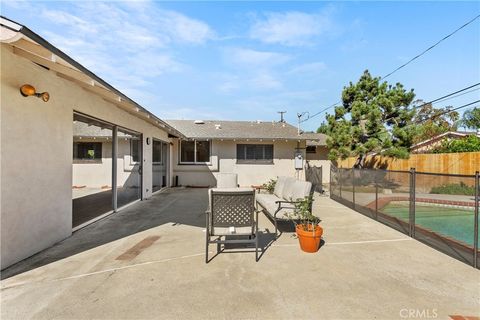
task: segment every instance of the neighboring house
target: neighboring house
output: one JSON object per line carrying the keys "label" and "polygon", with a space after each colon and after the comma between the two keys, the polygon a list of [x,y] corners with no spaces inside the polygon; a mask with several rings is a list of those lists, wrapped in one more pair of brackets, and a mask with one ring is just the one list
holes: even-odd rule
{"label": "neighboring house", "polygon": [[453,131],[449,131],[438,135],[434,137],[418,143],[414,145],[410,148],[411,152],[415,154],[424,153],[429,153],[434,149],[441,146],[443,142],[447,141],[454,140],[462,139],[470,135],[477,135],[477,137],[480,137],[480,132]]}
{"label": "neighboring house", "polygon": [[[222,172],[237,173],[239,185],[244,186],[259,185],[279,176],[295,176],[304,180],[304,170],[307,138],[318,141],[321,137],[304,136],[304,134],[298,134],[297,128],[285,122],[202,120],[166,120],[167,123],[184,135],[186,139],[174,139],[172,154],[173,175],[178,177],[178,185],[197,186],[214,186],[216,182],[216,175]],[[301,154],[302,161],[299,170],[296,169],[295,156]]]}

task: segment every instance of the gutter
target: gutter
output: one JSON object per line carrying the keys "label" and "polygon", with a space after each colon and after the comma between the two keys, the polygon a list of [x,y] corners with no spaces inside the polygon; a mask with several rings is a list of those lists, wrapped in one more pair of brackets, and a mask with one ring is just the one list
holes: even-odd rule
{"label": "gutter", "polygon": [[5,19],[6,21],[12,23],[7,25],[0,22],[0,25],[13,31],[19,32],[30,39],[34,41],[57,56],[61,58],[80,71],[88,76],[93,80],[99,83],[117,95],[122,99],[130,103],[148,115],[160,124],[158,127],[169,130],[180,137],[185,137],[183,134],[134,101],[118,90],[101,78],[73,59],[65,53],[31,30],[27,27],[7,18],[0,14],[0,18]]}

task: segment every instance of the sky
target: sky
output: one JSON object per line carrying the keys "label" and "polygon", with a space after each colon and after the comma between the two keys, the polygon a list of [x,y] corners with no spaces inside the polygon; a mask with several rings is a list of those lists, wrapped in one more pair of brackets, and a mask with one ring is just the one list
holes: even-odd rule
{"label": "sky", "polygon": [[[118,1],[2,1],[0,5],[1,15],[26,26],[162,119],[279,120],[278,111],[286,111],[285,120],[296,125],[298,113],[307,112],[312,115],[341,100],[342,89],[351,81],[355,83],[367,68],[373,76],[383,76],[424,50],[480,13],[480,2],[316,2],[261,2],[202,1],[190,2]],[[480,18],[415,61],[386,79],[390,83],[402,83],[406,89],[415,89],[416,99],[428,101],[480,82]],[[457,106],[480,99],[480,89],[439,104],[435,107]],[[325,112],[302,123],[302,130],[315,130],[325,118]]]}

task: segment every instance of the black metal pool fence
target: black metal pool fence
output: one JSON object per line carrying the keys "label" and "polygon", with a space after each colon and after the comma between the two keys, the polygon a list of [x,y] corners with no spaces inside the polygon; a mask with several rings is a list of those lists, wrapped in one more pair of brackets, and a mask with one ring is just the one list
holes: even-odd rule
{"label": "black metal pool fence", "polygon": [[416,172],[414,168],[409,171],[401,171],[374,169],[355,169],[337,168],[332,166],[330,170],[330,197],[334,200],[389,226],[476,268],[480,268],[480,260],[478,248],[479,238],[478,228],[479,222],[479,174],[478,170],[474,175],[463,175]]}

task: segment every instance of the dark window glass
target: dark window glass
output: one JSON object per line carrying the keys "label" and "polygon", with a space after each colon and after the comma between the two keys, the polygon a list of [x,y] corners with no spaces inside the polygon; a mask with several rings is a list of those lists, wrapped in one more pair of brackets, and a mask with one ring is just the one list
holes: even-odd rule
{"label": "dark window glass", "polygon": [[152,159],[153,163],[162,163],[162,143],[161,141],[153,140],[152,153],[153,151]]}
{"label": "dark window glass", "polygon": [[210,161],[210,141],[181,141],[181,159],[180,159],[182,163],[204,163]]}
{"label": "dark window glass", "polygon": [[196,161],[194,162],[209,162],[210,156],[210,145],[209,141],[196,141]]}
{"label": "dark window glass", "polygon": [[264,158],[265,160],[269,160],[273,161],[273,155],[274,157],[273,150],[273,145],[264,145]]}
{"label": "dark window glass", "polygon": [[195,142],[193,141],[181,141],[181,162],[188,162],[192,163],[195,162]]}
{"label": "dark window glass", "polygon": [[139,142],[140,144],[140,140],[135,139],[131,139],[130,142],[131,150],[131,154],[133,162],[139,162],[140,154],[139,149],[140,151]]}
{"label": "dark window glass", "polygon": [[242,163],[273,163],[273,145],[266,145],[262,144],[258,145],[252,144],[237,144],[237,162]]}
{"label": "dark window glass", "polygon": [[316,146],[307,146],[306,149],[306,153],[316,153]]}
{"label": "dark window glass", "polygon": [[74,148],[73,146],[74,153],[73,157],[77,160],[101,160],[102,158],[102,143],[96,142],[74,142]]}

